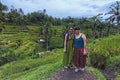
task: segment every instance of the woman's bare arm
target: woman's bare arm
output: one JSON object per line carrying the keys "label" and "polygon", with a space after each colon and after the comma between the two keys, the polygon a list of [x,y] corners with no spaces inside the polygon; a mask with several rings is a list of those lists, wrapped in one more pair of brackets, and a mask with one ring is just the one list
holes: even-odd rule
{"label": "woman's bare arm", "polygon": [[66,49],[67,37],[69,35],[65,34],[64,45],[64,52],[66,52]]}
{"label": "woman's bare arm", "polygon": [[84,55],[88,54],[87,53],[86,46],[86,37],[83,33],[83,37],[82,35],[84,43]]}

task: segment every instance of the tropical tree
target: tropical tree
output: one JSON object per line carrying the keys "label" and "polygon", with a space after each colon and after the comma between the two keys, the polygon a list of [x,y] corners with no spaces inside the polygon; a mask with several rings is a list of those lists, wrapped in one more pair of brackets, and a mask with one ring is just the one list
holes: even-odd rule
{"label": "tropical tree", "polygon": [[5,19],[5,13],[2,11],[7,11],[8,9],[9,8],[5,5],[3,5],[0,1],[0,31],[1,33],[4,28],[5,28],[3,20],[4,22]]}
{"label": "tropical tree", "polygon": [[112,24],[116,22],[118,22],[115,24],[119,25],[120,23],[120,1],[116,1],[116,3],[112,4],[110,7],[110,11],[105,14],[106,15],[108,15],[109,13],[110,17],[106,19],[108,21]]}
{"label": "tropical tree", "polygon": [[7,9],[9,8],[5,5],[3,5],[0,1],[0,12],[5,11],[9,10]]}
{"label": "tropical tree", "polygon": [[44,31],[45,41],[46,43],[45,44],[47,52],[49,50],[50,38],[51,37],[50,32],[50,28],[51,24],[49,22],[45,22],[47,23],[44,25]]}
{"label": "tropical tree", "polygon": [[14,6],[11,6],[10,12],[7,13],[7,18],[8,18],[10,23],[12,23],[17,24],[18,22],[19,16],[20,16],[17,9],[14,8]]}
{"label": "tropical tree", "polygon": [[[91,22],[91,27],[93,34],[94,39],[95,38],[99,37],[98,31],[99,32],[101,32],[102,26],[101,27],[102,21],[101,23],[102,19],[101,21],[102,17],[100,16],[103,14],[99,14],[97,15],[92,17],[87,20]],[[101,34],[100,33],[100,35],[101,35]]]}
{"label": "tropical tree", "polygon": [[4,15],[6,15],[2,12],[4,11],[7,11],[8,9],[9,8],[5,5],[3,5],[0,1],[0,20],[4,21],[5,19]]}

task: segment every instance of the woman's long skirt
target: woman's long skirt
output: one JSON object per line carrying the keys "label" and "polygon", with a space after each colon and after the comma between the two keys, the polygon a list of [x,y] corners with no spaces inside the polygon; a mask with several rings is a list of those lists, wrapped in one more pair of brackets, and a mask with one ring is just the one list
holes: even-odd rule
{"label": "woman's long skirt", "polygon": [[75,67],[80,68],[84,68],[86,64],[86,55],[84,55],[83,56],[84,48],[75,48],[74,50],[73,59],[73,63]]}

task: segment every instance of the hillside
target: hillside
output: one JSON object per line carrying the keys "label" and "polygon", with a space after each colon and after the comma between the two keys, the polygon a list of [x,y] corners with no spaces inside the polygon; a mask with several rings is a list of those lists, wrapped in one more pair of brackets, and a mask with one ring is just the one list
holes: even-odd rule
{"label": "hillside", "polygon": [[[56,49],[50,52],[51,53],[46,53],[39,58],[37,59],[28,59],[16,61],[6,64],[0,67],[0,79],[5,80],[22,80],[20,79],[25,80],[45,80],[51,76],[53,76],[55,72],[61,70],[62,68],[62,61],[63,49]],[[91,72],[87,71],[88,76],[90,74],[91,76],[94,72],[95,74],[93,75],[96,75],[98,79],[102,79],[100,78],[104,79],[104,78],[99,71],[93,68],[89,68],[91,67],[87,68],[93,72],[91,75]]]}
{"label": "hillside", "polygon": [[[101,13],[96,14],[94,13],[99,12],[100,8],[98,7],[103,8],[102,6],[97,5],[99,7],[94,6],[94,5],[98,4],[91,5],[91,3],[88,4],[89,8],[87,8],[87,11],[93,11],[93,17],[90,12],[89,14],[83,13],[84,14],[73,15],[75,13],[74,9],[70,14],[72,13],[73,17],[69,15],[66,13],[60,13],[62,15],[67,14],[68,16],[61,18],[63,17],[55,17],[48,15],[47,9],[39,10],[43,8],[41,6],[38,11],[30,12],[32,13],[25,14],[22,8],[14,8],[17,7],[13,5],[12,4],[10,8],[7,4],[11,2],[8,2],[8,3],[4,0],[5,1],[0,1],[0,80],[55,80],[80,80],[78,79],[87,80],[120,80],[120,15],[120,1],[116,1],[115,3],[111,2],[111,4],[101,4],[103,5],[107,5],[103,7],[107,9],[105,12],[105,10]],[[88,49],[87,64],[85,70],[85,72],[74,73],[74,69],[72,69],[64,70],[63,67],[62,63],[64,51],[63,53],[63,44],[65,33],[68,31],[69,27],[80,27],[80,32],[85,34],[87,39],[87,51]],[[68,2],[64,4],[70,3],[70,7],[75,1],[74,0],[72,4],[67,1]],[[80,7],[83,11],[84,13],[85,8]],[[98,11],[96,11],[90,10],[94,8]],[[85,16],[86,15],[91,15],[88,17],[89,16],[83,17],[79,17],[81,16]],[[81,13],[81,9],[76,11]],[[78,6],[74,5],[76,10]],[[61,7],[62,9],[67,9],[69,8],[65,8]],[[53,11],[57,12],[56,11],[53,7]],[[32,2],[27,0],[25,0],[29,2]],[[57,16],[58,15],[54,13],[54,15],[56,15]],[[27,4],[27,2],[26,3],[23,4]],[[108,2],[110,1],[105,1]],[[48,5],[43,5],[46,6]],[[48,7],[43,7],[46,8]]]}
{"label": "hillside", "polygon": [[[55,78],[53,77],[57,75],[63,76],[61,75],[64,73],[66,74],[66,77],[69,73],[70,75],[73,74],[73,70],[67,71],[69,72],[62,72],[62,59],[63,55],[62,40],[62,35],[64,30],[64,26],[51,26],[52,33],[50,39],[50,43],[53,43],[48,47],[51,47],[52,51],[49,52],[51,53],[45,52],[45,46],[44,48],[38,41],[40,38],[44,38],[44,35],[38,35],[40,34],[39,29],[42,27],[36,26],[26,26],[28,27],[24,30],[26,31],[19,29],[19,27],[17,26],[12,26],[6,25],[4,30],[0,35],[0,50],[1,54],[0,55],[0,79],[5,80],[43,80]],[[108,74],[107,76],[106,73],[110,70],[106,70],[108,69],[113,70],[112,78],[117,78],[115,79],[119,80],[119,67],[116,66],[119,64],[119,57],[120,59],[119,52],[120,48],[119,46],[120,36],[118,33],[117,35],[113,35],[108,37],[96,39],[88,39],[87,47],[89,50],[89,52],[87,60],[87,68],[85,73],[89,76],[94,76],[95,79],[104,80],[110,76],[112,76]],[[102,73],[97,69],[103,69]],[[14,28],[14,27],[18,27],[18,28]],[[43,53],[40,52],[44,51]],[[105,76],[105,77],[103,76],[104,74]],[[92,67],[94,66],[95,68]],[[85,75],[84,73],[83,76]]]}
{"label": "hillside", "polygon": [[120,76],[120,53],[119,55],[120,51],[120,34],[115,34],[117,35],[112,35],[108,37],[104,38],[100,38],[96,40],[89,44],[90,51],[89,58],[90,56],[90,61],[91,65],[103,72],[103,73],[106,78],[107,79],[114,80],[116,77],[116,80],[119,80],[120,79],[119,74]]}

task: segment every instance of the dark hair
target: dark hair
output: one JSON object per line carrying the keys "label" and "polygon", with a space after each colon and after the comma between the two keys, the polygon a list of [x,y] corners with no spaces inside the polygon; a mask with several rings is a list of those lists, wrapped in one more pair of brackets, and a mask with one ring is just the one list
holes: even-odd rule
{"label": "dark hair", "polygon": [[75,29],[73,28],[75,27],[70,26],[69,25],[68,30],[71,28]]}
{"label": "dark hair", "polygon": [[81,27],[77,26],[73,29],[76,30],[80,30],[80,28]]}

